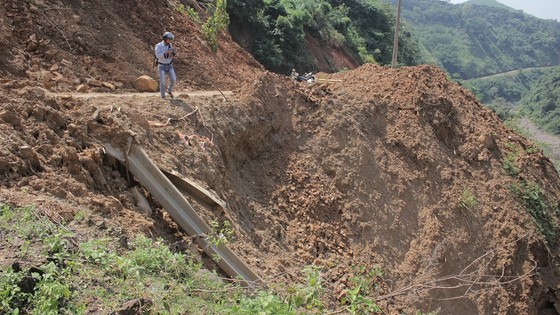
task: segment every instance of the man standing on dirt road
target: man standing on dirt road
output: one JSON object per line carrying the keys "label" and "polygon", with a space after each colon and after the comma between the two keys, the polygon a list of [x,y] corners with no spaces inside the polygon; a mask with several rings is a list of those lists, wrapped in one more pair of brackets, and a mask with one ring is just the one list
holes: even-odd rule
{"label": "man standing on dirt road", "polygon": [[158,66],[159,77],[160,85],[160,90],[161,98],[165,98],[166,88],[166,75],[168,75],[170,79],[169,87],[167,88],[167,92],[171,98],[174,98],[173,92],[173,88],[176,81],[176,75],[173,66],[173,58],[176,54],[171,44],[174,39],[174,35],[170,32],[165,32],[163,35],[163,40],[155,46],[155,55],[157,60]]}

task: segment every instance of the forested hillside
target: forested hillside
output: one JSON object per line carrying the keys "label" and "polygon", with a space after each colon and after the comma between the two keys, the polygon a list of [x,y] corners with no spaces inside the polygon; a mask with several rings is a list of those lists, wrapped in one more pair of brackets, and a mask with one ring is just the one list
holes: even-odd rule
{"label": "forested hillside", "polygon": [[[332,72],[357,66],[366,62],[385,64],[391,63],[395,20],[396,22],[395,7],[380,0],[274,0],[270,1],[260,0],[229,0],[228,11],[230,18],[229,30],[233,39],[249,52],[270,71],[286,74],[293,68],[307,71],[314,70]],[[420,48],[404,25],[400,43],[399,60],[402,64],[411,65],[420,63]],[[336,62],[337,57],[346,60],[343,62]]]}
{"label": "forested hillside", "polygon": [[544,129],[555,134],[560,134],[560,67],[556,67],[555,70],[544,76],[534,84],[530,92],[526,94],[522,100],[522,104],[529,114],[535,121],[538,125],[543,126]]}
{"label": "forested hillside", "polygon": [[540,68],[535,68],[523,69],[495,75],[468,80],[463,82],[464,86],[476,94],[478,99],[485,104],[493,103],[495,100],[502,99],[507,102],[514,103],[518,102],[522,99],[524,95],[530,91],[534,83],[543,76],[557,69],[559,67],[542,67]]}
{"label": "forested hillside", "polygon": [[[414,33],[430,55],[430,60],[443,67],[454,77],[468,79],[524,68],[555,65],[559,64],[560,40],[560,23],[553,20],[544,20],[504,6],[494,1],[470,1],[456,6],[445,1],[425,0],[409,0],[402,2],[403,20],[414,26]],[[395,0],[389,0],[395,4]]]}

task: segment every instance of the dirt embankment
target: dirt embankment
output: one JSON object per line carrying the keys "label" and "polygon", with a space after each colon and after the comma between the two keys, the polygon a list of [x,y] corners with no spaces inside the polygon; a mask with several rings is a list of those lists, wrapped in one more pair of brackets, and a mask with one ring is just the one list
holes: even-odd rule
{"label": "dirt embankment", "polygon": [[[1,26],[14,34],[0,38],[13,46],[0,48],[0,56],[14,56],[0,68],[3,79],[0,94],[0,199],[5,202],[44,205],[70,219],[80,206],[95,210],[103,224],[117,227],[131,234],[143,232],[175,239],[184,250],[189,244],[155,201],[149,197],[155,213],[145,213],[137,206],[131,189],[138,184],[128,176],[125,166],[102,153],[102,143],[123,144],[131,135],[162,168],[179,172],[211,190],[228,203],[227,213],[217,214],[198,209],[207,220],[231,219],[237,236],[231,247],[267,282],[300,282],[302,267],[313,264],[322,268],[329,304],[336,305],[344,296],[355,266],[378,267],[385,272],[384,281],[375,297],[388,313],[440,310],[442,314],[538,313],[552,310],[558,301],[558,238],[549,228],[559,225],[554,208],[560,194],[560,180],[551,162],[529,142],[505,127],[493,113],[479,104],[471,93],[448,81],[442,71],[429,66],[395,69],[366,65],[352,71],[322,76],[331,83],[297,84],[284,77],[264,72],[224,34],[218,55],[210,54],[198,35],[198,27],[162,3],[162,8],[147,14],[148,1],[137,1],[138,8],[119,2],[112,6],[64,1],[5,2]],[[155,97],[101,97],[81,98],[48,96],[41,86],[53,92],[70,90],[74,86],[42,81],[26,74],[33,66],[71,78],[97,74],[103,81],[128,81],[122,76],[150,71],[147,44],[173,21],[185,27],[177,30],[178,38],[195,34],[185,46],[191,58],[177,64],[184,88],[234,87],[232,95],[182,97],[168,102]],[[115,61],[101,52],[109,47],[101,39],[106,37],[94,28],[100,15],[108,18],[107,32],[126,34],[139,55]],[[82,23],[57,25],[64,32],[77,25],[77,32],[92,35],[86,46],[79,46],[79,36],[65,36],[48,21],[65,12],[80,15]],[[537,197],[551,206],[531,216],[535,209],[523,202],[522,183],[530,183],[542,191]],[[28,51],[26,40],[36,33],[43,41],[36,50]],[[64,59],[73,62],[67,73],[49,69]],[[136,30],[140,20],[149,22],[145,33]],[[84,50],[67,56],[67,44]],[[120,20],[121,10],[130,10],[132,19]],[[57,51],[52,60],[45,59],[50,48]],[[93,62],[75,63],[79,58]]]}
{"label": "dirt embankment", "polygon": [[[352,71],[329,76],[340,83],[301,85],[268,73],[225,98],[221,96],[180,98],[169,103],[156,98],[51,98],[35,87],[18,92],[4,89],[2,118],[3,154],[1,161],[3,199],[19,203],[57,201],[98,209],[100,215],[133,233],[144,231],[171,236],[177,232],[159,210],[150,217],[136,206],[131,189],[122,165],[102,154],[100,143],[123,144],[131,134],[160,166],[193,178],[228,202],[228,211],[221,216],[234,222],[237,241],[231,246],[266,280],[298,281],[303,266],[314,264],[323,268],[331,303],[342,297],[354,266],[379,267],[387,273],[380,301],[387,310],[441,309],[466,314],[477,310],[480,315],[521,309],[531,314],[557,300],[549,291],[556,283],[554,259],[521,201],[510,188],[522,178],[540,185],[551,200],[560,193],[560,181],[550,161],[509,129],[462,88],[446,80],[443,72],[429,66],[395,70],[367,65]],[[503,168],[504,160],[515,151],[519,176],[509,176]],[[217,216],[199,208],[209,222]],[[154,123],[165,123],[169,117],[175,120],[166,126],[155,127]],[[471,195],[475,202],[468,203],[464,194]]]}

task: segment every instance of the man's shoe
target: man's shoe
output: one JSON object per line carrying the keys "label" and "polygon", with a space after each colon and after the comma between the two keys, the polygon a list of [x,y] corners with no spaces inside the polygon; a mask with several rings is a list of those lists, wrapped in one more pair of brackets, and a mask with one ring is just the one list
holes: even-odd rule
{"label": "man's shoe", "polygon": [[173,93],[168,91],[169,92],[167,92],[172,99],[174,98],[174,97]]}

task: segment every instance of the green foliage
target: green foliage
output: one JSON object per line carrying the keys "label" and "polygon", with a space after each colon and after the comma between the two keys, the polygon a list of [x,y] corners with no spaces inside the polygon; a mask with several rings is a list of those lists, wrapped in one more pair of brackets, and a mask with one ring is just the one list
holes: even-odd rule
{"label": "green foliage", "polygon": [[51,262],[41,267],[45,274],[32,273],[33,278],[39,282],[32,300],[34,305],[33,311],[31,313],[36,314],[55,315],[62,309],[72,310],[72,307],[67,307],[66,304],[71,296],[71,293],[69,283],[65,277],[66,269],[57,267],[53,262]]}
{"label": "green foliage", "polygon": [[23,292],[19,285],[23,280],[25,275],[23,273],[14,271],[11,266],[10,266],[0,268],[0,313],[5,314],[19,314],[22,309],[28,302],[32,295],[27,292]]}
{"label": "green foliage", "polygon": [[354,274],[350,279],[350,284],[343,302],[348,305],[347,309],[350,314],[372,314],[381,313],[381,309],[372,297],[379,292],[379,283],[384,274],[380,268],[374,268],[368,271],[364,266],[354,267]]}
{"label": "green foliage", "polygon": [[469,190],[465,190],[463,193],[459,202],[459,206],[467,210],[470,210],[478,204],[478,203],[475,197]]}
{"label": "green foliage", "polygon": [[546,69],[520,70],[513,72],[485,77],[477,79],[472,79],[464,82],[465,87],[469,89],[475,93],[480,101],[484,103],[492,103],[500,99],[504,102],[512,103],[519,102],[522,98],[531,88],[534,83],[545,74],[551,72],[552,68]]}
{"label": "green foliage", "polygon": [[202,20],[200,18],[198,14],[192,7],[188,7],[186,10],[186,14],[196,23],[198,24],[202,24]]}
{"label": "green foliage", "polygon": [[[379,0],[254,0],[250,1],[230,0],[227,5],[231,20],[230,32],[234,38],[250,38],[249,44],[244,46],[268,69],[280,73],[289,73],[292,68],[301,69],[305,71],[314,69],[318,66],[308,51],[307,44],[316,41],[325,46],[350,52],[357,60],[364,62],[372,62],[391,63],[395,17],[393,7]],[[419,50],[410,33],[405,26],[401,36],[399,59],[404,64],[419,64]]]}
{"label": "green foliage", "polygon": [[557,233],[559,226],[558,221],[560,218],[560,204],[556,200],[556,204],[549,202],[546,196],[538,185],[530,182],[522,181],[521,183],[511,185],[510,189],[522,200],[527,210],[531,216],[533,218],[538,230],[544,237],[547,242],[551,244],[556,243]]}
{"label": "green foliage", "polygon": [[517,154],[513,153],[510,153],[503,162],[502,166],[508,175],[512,176],[516,176],[519,174],[519,170],[516,165],[516,162]]}
{"label": "green foliage", "polygon": [[550,72],[545,75],[534,84],[530,92],[522,98],[522,106],[529,114],[536,124],[548,131],[555,134],[560,134],[560,67],[556,67]]}
{"label": "green foliage", "polygon": [[[458,6],[445,1],[419,0],[402,1],[404,20],[414,27],[415,33],[422,46],[426,48],[430,55],[429,59],[436,60],[437,65],[441,66],[452,74],[457,74],[463,79],[468,79],[525,68],[555,65],[559,63],[556,53],[560,48],[560,24],[555,21],[536,18],[519,11],[508,9],[501,5],[494,3],[484,3],[469,1]],[[389,1],[395,4],[396,0]]]}
{"label": "green foliage", "polygon": [[[31,207],[20,208],[15,210],[7,206],[3,206],[0,209],[0,216],[3,219],[0,223],[0,230],[6,230],[8,231],[14,229],[14,235],[25,240],[29,240],[38,237],[42,237],[49,230],[44,228],[44,225],[50,225],[45,222],[39,221],[38,222]],[[18,223],[15,227],[11,224],[15,219]]]}
{"label": "green foliage", "polygon": [[210,222],[210,227],[212,231],[207,238],[210,243],[216,246],[219,246],[223,244],[228,244],[234,233],[234,232],[229,221],[225,221],[221,224],[215,221]]}
{"label": "green foliage", "polygon": [[287,291],[287,297],[283,300],[278,296],[270,292],[261,291],[255,296],[244,296],[240,298],[239,302],[228,310],[227,314],[264,314],[293,315],[305,313],[322,313],[324,310],[324,306],[321,300],[322,295],[324,291],[322,284],[320,269],[310,265],[303,270],[307,277],[307,283],[304,285],[298,285],[293,287],[289,287]]}
{"label": "green foliage", "polygon": [[175,8],[176,11],[181,14],[185,14],[186,13],[186,9],[184,5],[180,3],[176,5]]}
{"label": "green foliage", "polygon": [[[110,236],[88,240],[77,244],[77,248],[71,246],[78,238],[64,225],[54,224],[31,207],[15,208],[0,204],[0,227],[7,237],[0,244],[9,246],[9,239],[24,236],[31,240],[34,248],[30,248],[39,256],[33,260],[45,262],[33,268],[23,268],[1,267],[0,272],[0,314],[62,314],[111,313],[125,302],[135,299],[144,301],[141,312],[148,314],[314,314],[326,312],[321,299],[324,292],[320,269],[313,267],[303,269],[308,278],[306,283],[289,288],[284,296],[268,291],[246,290],[235,285],[222,282],[216,274],[203,271],[198,263],[194,263],[190,255],[171,251],[164,241],[150,239],[144,236],[138,236],[128,241],[126,248],[120,247],[121,242]],[[360,272],[370,278],[353,280],[359,288],[350,302],[357,315],[362,310],[375,310],[373,301],[363,294],[371,294],[372,279],[379,274],[377,270],[369,274],[362,268]],[[230,235],[230,224],[214,225],[217,234]],[[23,282],[32,284],[31,290],[23,291]],[[80,218],[89,215],[85,210],[81,210]]]}
{"label": "green foliage", "polygon": [[303,306],[307,309],[312,309],[323,310],[324,308],[320,298],[324,292],[320,270],[318,267],[304,267],[304,272],[307,276],[307,281],[306,285],[301,285],[294,287],[288,288],[288,304],[292,310],[296,310]]}
{"label": "green foliage", "polygon": [[186,6],[179,1],[177,0],[168,0],[171,7],[172,6],[178,13],[183,14],[185,14],[198,24],[201,24],[202,22],[198,14],[192,7],[188,6]]}
{"label": "green foliage", "polygon": [[[392,56],[394,33],[396,18],[396,14],[395,7],[382,1],[368,0],[332,0],[331,3],[343,4],[349,8],[349,16],[356,31],[363,39],[367,53],[371,55],[378,62],[382,64],[391,64],[392,60]],[[398,59],[402,64],[409,65],[417,64],[421,62],[421,58],[419,46],[412,37],[412,33],[404,22],[401,26],[401,33],[399,37],[399,50]],[[355,47],[360,47],[360,41],[353,42]]]}
{"label": "green foliage", "polygon": [[295,315],[299,313],[291,309],[290,305],[285,303],[277,296],[269,292],[261,291],[255,296],[242,296],[237,303],[229,308],[226,312],[226,314],[238,315],[253,314],[261,314],[266,315],[270,314],[287,315]]}
{"label": "green foliage", "polygon": [[519,156],[519,151],[515,146],[515,145],[510,143],[506,145],[512,152],[509,153],[506,157],[502,163],[502,167],[506,172],[508,175],[513,176],[517,176],[519,173],[519,169],[516,164],[517,157]]}
{"label": "green foliage", "polygon": [[224,30],[228,26],[229,22],[229,17],[227,11],[227,0],[216,0],[214,11],[210,17],[202,26],[202,31],[206,38],[213,52],[216,52],[218,48],[218,43],[217,38],[220,31]]}
{"label": "green foliage", "polygon": [[513,119],[516,115],[516,114],[513,109],[514,105],[513,105],[502,98],[498,98],[494,100],[493,99],[492,103],[488,104],[488,108],[490,108],[503,122]]}

